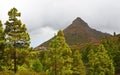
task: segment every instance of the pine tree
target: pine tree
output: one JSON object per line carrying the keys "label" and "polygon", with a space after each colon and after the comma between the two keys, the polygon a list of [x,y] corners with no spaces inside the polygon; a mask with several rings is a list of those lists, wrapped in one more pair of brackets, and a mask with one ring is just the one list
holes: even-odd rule
{"label": "pine tree", "polygon": [[95,75],[95,68],[96,70],[95,66],[97,65],[95,65],[97,57],[96,59],[95,54],[93,50],[91,49],[88,54],[88,67],[87,65],[88,70],[87,74],[90,75]]}
{"label": "pine tree", "polygon": [[1,67],[0,65],[0,70],[2,70],[2,66],[4,58],[4,54],[5,44],[5,36],[4,31],[2,26],[2,22],[0,20],[0,63]]}
{"label": "pine tree", "polygon": [[120,35],[116,35],[116,36],[102,39],[102,43],[107,51],[108,51],[108,53],[111,59],[113,59],[113,63],[115,68],[115,72],[118,73],[119,73],[120,69]]}
{"label": "pine tree", "polygon": [[71,62],[72,64],[72,60],[71,56],[72,52],[70,48],[67,44],[65,40],[63,32],[60,30],[59,29],[58,33],[51,42],[49,48],[50,52],[50,56],[51,62],[50,69],[51,75],[68,75],[72,74],[72,70],[71,69],[72,67]]}
{"label": "pine tree", "polygon": [[[21,12],[20,14],[16,8],[12,8],[8,13],[9,19],[10,20],[6,21],[5,26],[6,24],[5,30],[7,45],[8,43],[11,47],[13,52],[14,66],[14,71],[16,74],[17,68],[17,57],[18,55],[16,54],[20,51],[24,50],[28,48],[30,43],[30,38],[28,32],[27,34],[27,30],[25,24],[22,24],[21,20],[20,20],[17,18],[21,16]],[[23,59],[25,58],[24,56]],[[12,52],[11,53],[12,55]]]}
{"label": "pine tree", "polygon": [[98,50],[94,51],[95,50],[90,50],[89,54],[88,55],[89,62],[88,63],[88,75],[114,75],[114,68],[113,63],[108,54],[107,53],[107,52],[104,47],[103,45],[99,45]]}
{"label": "pine tree", "polygon": [[48,71],[49,65],[50,60],[51,61],[49,58],[50,55],[49,50],[43,51],[45,50],[41,51],[40,50],[38,57],[42,65],[44,66],[43,69],[44,73],[47,69]]}
{"label": "pine tree", "polygon": [[42,69],[43,67],[39,59],[35,59],[34,61],[33,59],[32,66],[32,70],[36,71],[37,72],[42,72]]}
{"label": "pine tree", "polygon": [[[102,43],[107,51],[110,58],[113,59],[114,66],[117,67],[114,65],[118,62],[115,62],[116,58],[116,56],[117,58],[119,54],[119,49],[118,48],[119,42],[118,44],[115,40],[113,41],[111,37],[110,38],[106,38],[102,39]],[[117,45],[116,46],[116,44],[117,44]],[[119,60],[118,59],[118,61],[119,61]],[[118,55],[117,55],[117,54],[118,54]]]}
{"label": "pine tree", "polygon": [[71,75],[86,75],[85,68],[84,63],[83,65],[82,57],[79,51],[77,50],[75,50],[73,54],[73,62],[72,67],[73,65],[72,71],[73,69],[73,74]]}
{"label": "pine tree", "polygon": [[5,44],[5,36],[4,31],[2,26],[2,22],[0,20],[0,59],[3,59],[4,50]]}

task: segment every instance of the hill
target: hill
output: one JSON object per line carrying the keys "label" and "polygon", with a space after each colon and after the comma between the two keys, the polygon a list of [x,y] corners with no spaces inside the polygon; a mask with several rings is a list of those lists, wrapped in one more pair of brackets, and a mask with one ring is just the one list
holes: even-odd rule
{"label": "hill", "polygon": [[[96,41],[102,39],[104,37],[112,36],[110,34],[101,32],[89,27],[87,23],[80,18],[78,16],[72,23],[72,24],[68,26],[68,27],[63,30],[65,37],[66,41],[70,46],[73,45],[77,45],[90,42]],[[36,49],[40,49],[42,47],[47,47],[49,43],[52,38],[51,39],[47,41],[35,48]]]}

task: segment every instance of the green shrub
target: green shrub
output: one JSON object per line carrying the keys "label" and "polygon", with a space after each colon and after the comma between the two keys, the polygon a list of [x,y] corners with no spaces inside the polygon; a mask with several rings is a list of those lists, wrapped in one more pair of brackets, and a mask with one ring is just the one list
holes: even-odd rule
{"label": "green shrub", "polygon": [[34,60],[34,62],[32,64],[32,70],[34,70],[36,72],[42,72],[42,69],[43,67],[39,60]]}

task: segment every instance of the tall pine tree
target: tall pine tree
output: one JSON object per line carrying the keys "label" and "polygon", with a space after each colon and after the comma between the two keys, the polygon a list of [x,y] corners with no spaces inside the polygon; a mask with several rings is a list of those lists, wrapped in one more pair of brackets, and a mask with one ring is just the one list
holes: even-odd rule
{"label": "tall pine tree", "polygon": [[113,59],[113,62],[115,67],[115,71],[116,73],[120,73],[120,35],[116,35],[116,36],[102,39],[102,43],[107,51],[108,51],[108,53],[111,59]]}
{"label": "tall pine tree", "polygon": [[114,75],[114,70],[115,72],[114,68],[113,63],[108,54],[107,53],[107,52],[104,47],[103,45],[99,45],[98,49],[96,51],[92,50],[89,51],[88,58],[89,62],[88,63],[88,75]]}
{"label": "tall pine tree", "polygon": [[2,22],[0,20],[0,59],[3,59],[4,50],[5,44],[5,36],[4,31],[2,26]]}
{"label": "tall pine tree", "polygon": [[97,59],[95,56],[94,50],[92,49],[91,49],[88,54],[88,65],[87,66],[88,70],[87,75],[95,75],[95,68],[96,70],[95,66],[96,60],[94,59]]}
{"label": "tall pine tree", "polygon": [[71,56],[72,52],[70,48],[67,44],[65,40],[64,35],[62,30],[59,30],[57,34],[51,42],[49,47],[50,53],[51,54],[50,57],[51,60],[50,69],[49,69],[51,73],[49,74],[54,75],[71,75],[72,73],[71,67],[72,68],[71,62],[72,64],[72,60]]}
{"label": "tall pine tree", "polygon": [[85,67],[82,60],[82,56],[79,51],[80,50],[75,50],[73,53],[73,64],[72,65],[73,69],[72,67],[73,73],[72,75],[86,75]]}
{"label": "tall pine tree", "polygon": [[[9,19],[10,20],[6,21],[5,26],[6,24],[5,31],[7,44],[11,45],[12,49],[13,49],[13,53],[14,67],[14,71],[16,74],[17,68],[17,54],[19,50],[24,50],[28,48],[30,43],[30,38],[28,32],[27,34],[27,30],[25,24],[22,24],[21,20],[17,18],[21,16],[21,12],[20,14],[16,8],[12,8],[8,13]],[[23,58],[24,60],[24,57]]]}
{"label": "tall pine tree", "polygon": [[0,70],[2,70],[2,67],[4,59],[4,55],[5,43],[5,36],[4,31],[2,26],[2,22],[0,20],[0,63],[1,67],[0,65]]}

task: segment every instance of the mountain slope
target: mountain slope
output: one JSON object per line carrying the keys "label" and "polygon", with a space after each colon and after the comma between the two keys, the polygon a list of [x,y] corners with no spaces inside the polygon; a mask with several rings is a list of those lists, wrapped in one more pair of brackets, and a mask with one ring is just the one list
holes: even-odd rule
{"label": "mountain slope", "polygon": [[82,19],[78,17],[78,18],[75,19],[70,26],[65,29],[64,32],[66,40],[69,45],[74,45],[83,43],[87,43],[93,41],[99,40],[104,37],[106,36],[110,36],[110,34],[104,33],[101,32],[96,30],[89,27],[87,23],[82,20]]}
{"label": "mountain slope", "polygon": [[[84,43],[86,43],[99,40],[103,38],[104,37],[112,36],[110,34],[104,33],[101,32],[96,30],[89,27],[87,23],[82,20],[81,18],[77,17],[72,23],[72,24],[65,29],[63,30],[66,40],[66,42],[70,45],[78,45]],[[52,38],[51,39],[47,41],[35,48],[36,49],[40,49],[38,48],[45,46],[43,47],[47,47],[49,43]]]}

